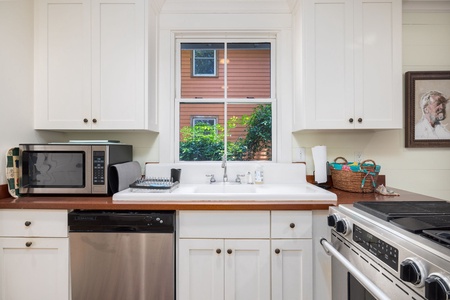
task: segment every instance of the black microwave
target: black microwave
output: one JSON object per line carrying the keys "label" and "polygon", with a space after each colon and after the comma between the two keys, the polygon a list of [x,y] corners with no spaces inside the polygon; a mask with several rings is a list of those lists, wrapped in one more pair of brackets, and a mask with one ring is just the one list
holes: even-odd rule
{"label": "black microwave", "polygon": [[19,144],[19,190],[20,194],[90,194],[105,195],[110,194],[111,189],[109,185],[110,169],[112,165],[132,161],[132,146],[124,144],[84,144],[69,143],[65,144]]}

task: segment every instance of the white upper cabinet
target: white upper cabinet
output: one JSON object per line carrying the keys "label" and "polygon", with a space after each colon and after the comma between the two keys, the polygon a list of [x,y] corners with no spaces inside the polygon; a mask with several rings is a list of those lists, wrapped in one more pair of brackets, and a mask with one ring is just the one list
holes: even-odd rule
{"label": "white upper cabinet", "polygon": [[145,0],[77,0],[73,1],[59,0],[39,0],[35,7],[36,44],[35,97],[35,129],[42,129],[143,129],[156,130],[156,107],[150,107],[149,103],[156,103],[154,91],[149,96],[149,88],[147,82],[153,66],[149,64],[156,60],[149,58],[149,53],[154,54],[155,41],[150,41],[151,37],[156,37],[153,15]]}
{"label": "white upper cabinet", "polygon": [[296,37],[295,50],[296,83],[294,111],[294,130],[311,129],[351,129],[402,128],[401,25],[401,0],[304,0],[294,15]]}

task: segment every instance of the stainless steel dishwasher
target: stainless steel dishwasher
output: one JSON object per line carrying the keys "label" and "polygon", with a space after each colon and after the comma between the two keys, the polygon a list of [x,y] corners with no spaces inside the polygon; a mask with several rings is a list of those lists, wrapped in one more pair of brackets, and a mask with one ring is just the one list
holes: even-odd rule
{"label": "stainless steel dishwasher", "polygon": [[76,210],[69,213],[69,233],[71,268],[71,280],[72,300],[175,300],[175,213],[171,211],[110,211]]}

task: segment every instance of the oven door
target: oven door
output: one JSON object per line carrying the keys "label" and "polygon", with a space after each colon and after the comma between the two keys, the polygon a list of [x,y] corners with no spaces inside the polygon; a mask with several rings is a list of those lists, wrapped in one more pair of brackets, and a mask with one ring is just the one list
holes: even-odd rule
{"label": "oven door", "polygon": [[334,255],[332,258],[332,281],[333,299],[364,300],[377,300],[360,282]]}
{"label": "oven door", "polygon": [[413,291],[398,278],[377,262],[371,258],[371,254],[366,251],[361,249],[345,238],[337,233],[333,229],[331,243],[322,237],[321,244],[327,254],[332,256],[332,288],[333,300],[369,300],[378,299],[382,300],[387,299],[423,299]]}

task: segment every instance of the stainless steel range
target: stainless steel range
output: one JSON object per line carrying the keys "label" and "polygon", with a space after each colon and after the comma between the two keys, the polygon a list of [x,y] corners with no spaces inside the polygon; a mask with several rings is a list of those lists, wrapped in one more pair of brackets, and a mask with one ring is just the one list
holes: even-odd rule
{"label": "stainless steel range", "polygon": [[328,225],[332,227],[331,236],[331,243],[324,239],[320,240],[326,252],[332,256],[332,277],[333,299],[338,300],[348,299],[352,300],[373,299],[411,299],[450,300],[450,203],[445,201],[374,201],[372,202],[358,202],[353,205],[342,205],[330,208],[330,213],[328,217]]}

